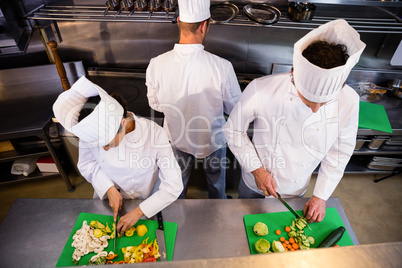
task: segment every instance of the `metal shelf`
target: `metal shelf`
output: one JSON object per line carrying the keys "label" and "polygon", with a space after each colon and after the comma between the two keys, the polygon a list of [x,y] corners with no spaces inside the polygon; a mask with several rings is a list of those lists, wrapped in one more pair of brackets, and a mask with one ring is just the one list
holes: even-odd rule
{"label": "metal shelf", "polygon": [[[37,20],[64,21],[91,21],[114,22],[145,22],[168,23],[174,22],[176,15],[174,12],[164,12],[160,11],[156,12],[144,11],[106,11],[105,6],[56,6],[52,5],[46,6],[44,5],[26,15],[27,18]],[[240,7],[241,10],[234,20],[224,23],[215,23],[220,25],[237,26],[248,26],[291,29],[307,30],[311,30],[332,20],[343,17],[314,17],[312,21],[308,23],[302,23],[294,22],[282,15],[277,23],[270,25],[263,25],[250,20],[244,13]],[[398,34],[402,33],[402,24],[391,18],[387,19],[363,18],[343,18],[353,27],[359,32],[372,33],[393,33]]]}
{"label": "metal shelf", "polygon": [[47,6],[43,5],[26,16],[28,19],[41,20],[66,21],[90,21],[113,22],[160,22],[164,23],[168,22],[171,23],[175,17],[175,13],[171,12],[155,11],[157,12],[145,11],[107,11],[106,7],[96,6],[59,6],[51,5]]}

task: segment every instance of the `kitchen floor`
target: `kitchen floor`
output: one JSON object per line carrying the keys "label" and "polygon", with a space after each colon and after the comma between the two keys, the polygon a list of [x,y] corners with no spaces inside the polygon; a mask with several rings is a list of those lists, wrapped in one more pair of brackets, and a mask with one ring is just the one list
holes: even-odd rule
{"label": "kitchen floor", "polygon": [[[365,175],[345,175],[332,196],[339,198],[360,244],[366,244],[402,241],[402,234],[401,230],[402,218],[402,175],[398,175],[387,179],[377,183],[372,182],[374,179],[383,177],[383,175],[377,175],[367,174]],[[93,192],[93,187],[81,177],[71,171],[70,176],[71,183],[76,186],[75,192],[69,192],[61,177],[57,177],[53,178],[0,186],[0,225],[16,198],[92,198]],[[203,178],[203,172],[194,172],[189,188],[188,198],[197,199],[207,198],[207,192],[204,180],[195,181]],[[237,191],[238,179],[234,180],[229,179],[239,177],[235,174],[228,173],[227,194],[233,198],[237,198]],[[305,197],[311,197],[316,178],[314,175]]]}

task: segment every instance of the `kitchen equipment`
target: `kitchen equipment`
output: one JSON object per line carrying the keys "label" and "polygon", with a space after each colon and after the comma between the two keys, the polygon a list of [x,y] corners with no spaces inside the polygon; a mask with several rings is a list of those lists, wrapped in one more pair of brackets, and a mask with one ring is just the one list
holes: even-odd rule
{"label": "kitchen equipment", "polygon": [[252,20],[258,23],[267,25],[276,23],[279,19],[281,15],[280,11],[276,8],[272,6],[265,4],[248,4],[243,7],[243,10],[246,15]]}
{"label": "kitchen equipment", "polygon": [[226,23],[232,20],[238,15],[239,11],[238,7],[234,4],[229,2],[222,2],[224,3],[220,3],[211,5],[210,9],[211,15],[211,22],[214,23],[220,24],[221,23]]}
{"label": "kitchen equipment", "polygon": [[[272,244],[274,240],[278,241],[281,236],[288,238],[286,233],[283,227],[291,225],[292,221],[294,217],[292,213],[288,211],[285,212],[255,214],[245,215],[243,218],[250,250],[250,254],[258,254],[254,248],[254,244],[258,239],[264,238]],[[343,223],[337,210],[333,208],[326,208],[326,213],[322,222],[318,223],[312,223],[313,232],[306,228],[304,234],[308,236],[312,235],[315,239],[315,244],[310,247],[316,248],[332,231],[340,226],[345,226]],[[263,222],[268,226],[269,232],[267,236],[260,237],[254,234],[253,229],[254,225],[258,222]],[[339,246],[349,246],[354,244],[347,230],[346,231],[338,243]],[[275,230],[281,230],[281,235],[276,235]],[[300,209],[297,213],[303,213]]]}
{"label": "kitchen equipment", "polygon": [[[86,220],[88,224],[93,220],[97,220],[104,224],[107,222],[109,226],[112,226],[113,220],[113,216],[87,213],[80,213],[62,252],[57,263],[56,267],[77,266],[72,263],[72,255],[75,249],[70,245],[73,241],[72,238],[76,231],[81,228],[84,220]],[[155,231],[158,229],[158,225],[157,221],[140,219],[135,226],[142,224],[147,225],[148,231],[142,238],[135,234],[133,236],[129,237],[124,236],[120,238],[117,247],[116,252],[118,256],[114,261],[119,261],[123,260],[123,255],[121,252],[121,248],[129,246],[132,246],[141,244],[143,240],[149,237],[148,242],[153,241],[156,237]],[[164,221],[164,229],[167,253],[167,259],[168,261],[172,260],[178,225],[176,223]],[[82,257],[78,265],[88,265],[88,262],[95,253],[91,253]],[[109,243],[108,247],[103,249],[108,252],[113,251],[113,244]]]}
{"label": "kitchen equipment", "polygon": [[355,149],[353,150],[360,150],[362,147],[366,142],[368,142],[372,141],[365,136],[357,136],[356,141]]}
{"label": "kitchen equipment", "polygon": [[148,8],[148,4],[147,0],[135,0],[134,3],[134,9],[137,11],[146,11]]}
{"label": "kitchen equipment", "polygon": [[163,5],[162,7],[165,12],[174,12],[176,10],[177,6],[177,0],[164,0]]}
{"label": "kitchen equipment", "polygon": [[306,2],[289,2],[288,9],[288,14],[287,12],[289,19],[290,19],[295,22],[310,22],[312,19],[316,10],[316,5]]}
{"label": "kitchen equipment", "polygon": [[160,259],[162,261],[166,261],[166,246],[164,234],[164,229],[162,212],[161,211],[157,213],[158,224],[158,228],[156,231],[157,242],[159,247],[159,252],[161,256]]}
{"label": "kitchen equipment", "polygon": [[115,226],[114,231],[114,245],[113,250],[114,248],[114,253],[116,253],[116,247],[118,235],[117,228],[117,222],[118,214],[116,220],[114,220],[114,228]]}
{"label": "kitchen equipment", "polygon": [[121,9],[125,11],[130,11],[134,9],[134,0],[122,0],[121,3]]}
{"label": "kitchen equipment", "polygon": [[398,98],[402,98],[402,79],[394,79],[389,81],[388,82],[388,86],[391,90],[391,94],[396,97]]}
{"label": "kitchen equipment", "polygon": [[384,142],[388,140],[389,140],[389,136],[375,136],[371,141],[368,146],[369,149],[375,150],[379,149]]}
{"label": "kitchen equipment", "polygon": [[[297,218],[302,218],[287,202],[283,199],[282,198],[280,194],[278,193],[277,192],[278,197],[278,201],[279,199],[291,213]],[[306,222],[306,224],[308,228],[308,229],[312,230],[308,224]]]}
{"label": "kitchen equipment", "polygon": [[107,10],[114,11],[116,11],[120,9],[120,4],[121,0],[107,0],[106,3]]}
{"label": "kitchen equipment", "polygon": [[149,4],[149,10],[152,12],[159,11],[163,10],[162,9],[163,0],[150,0],[148,6]]}
{"label": "kitchen equipment", "polygon": [[382,157],[374,156],[370,163],[369,163],[367,167],[370,169],[379,170],[386,170],[391,171],[397,168],[398,168],[402,167],[402,159],[396,158]]}
{"label": "kitchen equipment", "polygon": [[392,128],[390,123],[385,109],[383,105],[382,105],[360,101],[359,108],[359,121],[358,126],[362,128],[366,128],[385,132],[392,133]]}

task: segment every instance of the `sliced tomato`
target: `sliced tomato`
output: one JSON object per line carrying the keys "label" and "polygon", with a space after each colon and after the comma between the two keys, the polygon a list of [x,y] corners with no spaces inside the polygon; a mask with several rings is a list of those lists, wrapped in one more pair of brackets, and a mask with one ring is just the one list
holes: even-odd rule
{"label": "sliced tomato", "polygon": [[151,257],[146,258],[141,262],[156,262],[155,256],[154,258],[153,256]]}

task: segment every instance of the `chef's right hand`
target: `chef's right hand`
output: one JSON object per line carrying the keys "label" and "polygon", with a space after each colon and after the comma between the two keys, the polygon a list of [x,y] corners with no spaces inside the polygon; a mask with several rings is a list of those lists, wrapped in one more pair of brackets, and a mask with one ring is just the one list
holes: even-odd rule
{"label": "chef's right hand", "polygon": [[108,189],[107,193],[109,201],[109,204],[112,209],[114,213],[114,221],[116,221],[117,220],[118,212],[121,209],[122,205],[123,199],[119,191],[113,186]]}
{"label": "chef's right hand", "polygon": [[272,195],[277,198],[278,196],[277,197],[275,182],[273,177],[264,167],[260,167],[252,172],[255,178],[256,186],[257,184],[258,189],[262,190],[266,196],[268,196]]}

